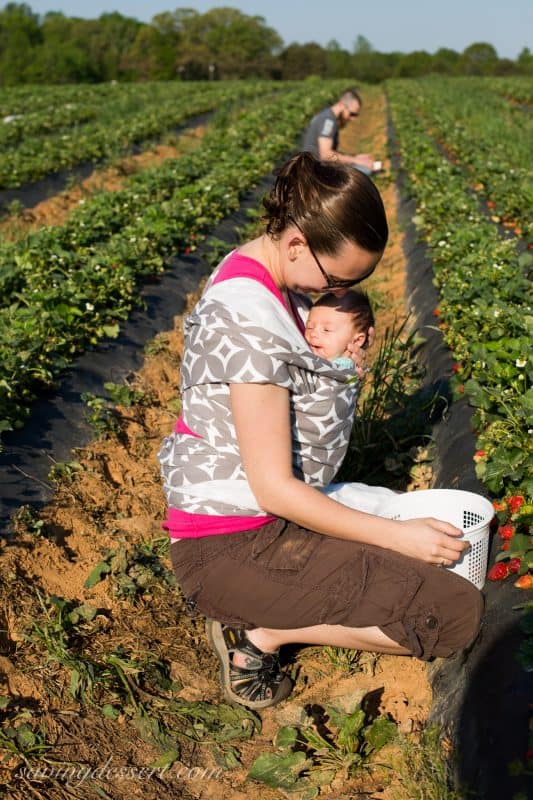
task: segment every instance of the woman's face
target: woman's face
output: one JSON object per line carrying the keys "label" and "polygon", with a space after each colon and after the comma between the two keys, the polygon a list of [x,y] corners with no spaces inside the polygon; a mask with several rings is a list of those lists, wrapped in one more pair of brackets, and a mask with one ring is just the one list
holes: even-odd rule
{"label": "woman's face", "polygon": [[335,256],[312,253],[302,234],[292,228],[283,234],[287,237],[285,250],[281,265],[285,286],[290,290],[307,293],[331,291],[341,297],[347,289],[328,286],[326,274],[329,278],[344,281],[353,281],[353,285],[363,280],[373,272],[383,253],[372,253],[352,242],[344,241]]}

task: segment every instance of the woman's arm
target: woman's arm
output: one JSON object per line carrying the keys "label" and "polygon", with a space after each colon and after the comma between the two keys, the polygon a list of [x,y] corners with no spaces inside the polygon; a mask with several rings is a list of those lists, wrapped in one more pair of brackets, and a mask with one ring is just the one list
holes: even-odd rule
{"label": "woman's arm", "polygon": [[287,390],[274,385],[254,384],[230,384],[230,396],[238,443],[247,479],[260,507],[269,513],[292,521],[306,528],[338,538],[355,540],[394,550],[430,563],[455,562],[468,543],[456,539],[462,532],[448,523],[432,519],[411,520],[404,522],[389,520],[345,507],[293,476],[292,465],[289,395]]}

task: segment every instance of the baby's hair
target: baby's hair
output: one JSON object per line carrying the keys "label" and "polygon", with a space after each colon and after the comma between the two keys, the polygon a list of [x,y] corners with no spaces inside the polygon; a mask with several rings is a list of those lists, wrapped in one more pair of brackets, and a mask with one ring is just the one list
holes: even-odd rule
{"label": "baby's hair", "polygon": [[375,327],[375,320],[373,311],[367,294],[364,290],[358,289],[350,289],[341,297],[336,296],[333,292],[329,292],[322,295],[314,304],[314,306],[323,306],[332,308],[352,315],[353,321],[357,328],[366,334],[365,341],[363,347],[368,347],[368,331],[370,327]]}

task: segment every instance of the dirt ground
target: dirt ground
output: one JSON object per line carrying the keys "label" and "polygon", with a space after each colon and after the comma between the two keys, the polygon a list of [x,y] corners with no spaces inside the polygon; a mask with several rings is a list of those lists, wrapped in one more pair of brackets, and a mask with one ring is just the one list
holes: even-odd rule
{"label": "dirt ground", "polygon": [[[162,438],[173,426],[179,407],[179,365],[182,349],[181,318],[176,318],[175,328],[158,337],[150,348],[143,368],[131,383],[140,402],[119,409],[119,428],[75,453],[66,478],[59,482],[55,499],[36,519],[22,516],[15,542],[0,542],[3,631],[0,641],[0,695],[9,696],[14,720],[27,719],[33,728],[45,726],[48,763],[81,764],[95,771],[105,763],[136,768],[134,778],[109,772],[74,785],[54,775],[40,779],[17,772],[23,761],[15,754],[0,767],[0,791],[3,784],[8,798],[110,797],[119,800],[130,798],[256,799],[281,797],[278,791],[245,780],[249,767],[259,754],[271,750],[276,730],[289,719],[295,706],[322,709],[336,699],[371,697],[377,710],[396,722],[403,734],[417,733],[426,719],[432,698],[424,664],[409,658],[362,655],[353,674],[337,667],[322,648],[296,648],[286,657],[297,684],[288,704],[261,712],[262,729],[247,741],[236,741],[242,764],[233,770],[219,771],[208,746],[183,737],[180,758],[164,776],[143,780],[139,771],[161,754],[148,737],[141,738],[131,723],[131,710],[101,693],[94,702],[82,703],[68,692],[73,666],[65,657],[52,596],[96,607],[97,616],[79,626],[75,644],[83,659],[102,665],[111,653],[137,662],[165,664],[172,680],[174,696],[186,701],[220,702],[216,661],[206,642],[202,619],[188,617],[179,590],[141,582],[131,556],[136,546],[164,537],[160,525],[166,511],[155,456]],[[377,91],[365,105],[363,115],[343,133],[341,144],[348,151],[367,149],[385,163],[380,183],[391,226],[391,243],[371,285],[388,301],[378,314],[378,333],[404,312],[404,263],[396,211],[396,189],[388,175],[384,98]],[[407,800],[392,766],[398,754],[390,747],[377,759],[387,767],[377,767],[354,778],[340,775],[321,795],[337,798],[362,797]],[[83,185],[26,213],[28,225],[58,224],[89,188]],[[170,690],[139,681],[133,665],[125,679],[138,704],[147,708],[153,693],[164,699]],[[84,584],[95,566],[120,546],[122,562],[89,589]],[[164,157],[176,157],[177,150],[160,148],[138,159],[145,167]],[[120,184],[119,175],[98,176],[98,186],[112,190]],[[106,717],[100,710],[104,700],[120,708],[115,718]],[[215,770],[210,776],[189,771],[194,766]],[[431,477],[425,472],[416,483],[421,486]],[[168,556],[162,554],[160,561],[169,570]]]}

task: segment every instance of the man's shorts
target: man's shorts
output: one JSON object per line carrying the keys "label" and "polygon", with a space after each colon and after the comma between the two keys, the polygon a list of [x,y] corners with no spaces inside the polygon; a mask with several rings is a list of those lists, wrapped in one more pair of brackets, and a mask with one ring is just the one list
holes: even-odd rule
{"label": "man's shorts", "polygon": [[322,624],[359,628],[378,626],[383,633],[421,659],[448,656],[470,643],[478,633],[483,607],[482,594],[467,580],[446,570],[379,547],[322,535],[281,519],[251,531],[179,540],[171,544],[171,558],[175,574],[189,605],[208,617],[233,626],[249,628],[296,629]]}

